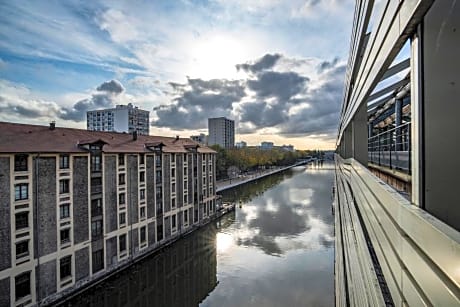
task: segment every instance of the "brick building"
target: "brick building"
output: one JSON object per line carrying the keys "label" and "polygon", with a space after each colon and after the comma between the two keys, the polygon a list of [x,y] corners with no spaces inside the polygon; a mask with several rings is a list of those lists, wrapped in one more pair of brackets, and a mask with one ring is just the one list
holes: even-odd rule
{"label": "brick building", "polygon": [[49,302],[80,287],[126,265],[133,259],[142,256],[183,233],[189,231],[206,222],[215,212],[216,205],[215,182],[215,152],[188,139],[183,139],[120,133],[89,131],[85,130],[29,125],[0,122],[0,251],[0,306]]}

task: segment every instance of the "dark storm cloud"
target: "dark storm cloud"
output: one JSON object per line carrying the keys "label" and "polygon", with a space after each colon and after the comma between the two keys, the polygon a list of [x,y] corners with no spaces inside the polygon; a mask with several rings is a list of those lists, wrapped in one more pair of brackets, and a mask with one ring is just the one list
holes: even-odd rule
{"label": "dark storm cloud", "polygon": [[244,83],[240,81],[233,81],[222,79],[203,80],[201,79],[188,79],[186,84],[170,83],[177,96],[173,99],[173,103],[168,105],[161,105],[155,109],[158,119],[152,122],[152,126],[167,127],[172,127],[176,129],[193,129],[206,128],[207,124],[207,118],[212,117],[229,116],[233,108],[232,104],[239,101],[246,95]]}
{"label": "dark storm cloud", "polygon": [[343,80],[346,66],[342,65],[334,68],[329,71],[324,75],[325,81],[320,87],[310,91],[305,101],[308,105],[308,107],[300,109],[296,114],[292,114],[287,122],[281,125],[281,133],[292,136],[301,135],[315,135],[319,134],[332,135],[336,130],[342,100],[343,88]]}
{"label": "dark storm cloud", "polygon": [[272,68],[276,63],[282,56],[279,54],[266,54],[261,58],[252,63],[237,64],[236,66],[237,70],[242,70],[248,72],[257,73],[264,70]]}
{"label": "dark storm cloud", "polygon": [[319,64],[317,69],[318,69],[319,72],[323,72],[328,69],[333,68],[336,66],[339,60],[338,58],[335,58],[331,61],[324,61]]}
{"label": "dark storm cloud", "polygon": [[89,110],[93,110],[113,107],[113,98],[123,92],[124,88],[120,82],[116,80],[112,80],[103,83],[96,88],[97,92],[93,94],[91,98],[81,100],[74,104],[72,108],[62,108],[58,116],[62,119],[67,120],[71,120],[77,122],[84,121],[86,117],[86,112]]}
{"label": "dark storm cloud", "polygon": [[[5,105],[0,106],[0,112],[3,113],[10,113],[20,115],[21,117],[30,118],[36,118],[42,116],[43,116],[43,112],[40,110],[33,109],[31,108],[27,108],[19,105],[15,105],[10,103],[8,103]],[[8,101],[4,98],[0,96],[0,102],[6,102]]]}
{"label": "dark storm cloud", "polygon": [[270,127],[278,125],[286,121],[289,117],[284,106],[281,104],[277,104],[271,105],[264,101],[260,102],[256,102],[243,104],[242,107],[243,112],[240,117],[241,122],[249,122],[258,127]]}
{"label": "dark storm cloud", "polygon": [[257,96],[260,98],[276,97],[283,102],[285,102],[292,97],[300,93],[306,89],[306,84],[309,79],[308,77],[304,77],[294,72],[280,72],[268,71],[257,75],[258,78],[247,81],[248,88],[256,92]]}
{"label": "dark storm cloud", "polygon": [[316,66],[320,80],[310,87],[310,77],[293,71],[283,72],[271,70],[276,65],[283,65],[286,61],[293,67],[306,64],[306,59],[295,59],[283,58],[283,63],[276,64],[281,55],[272,55],[268,54],[251,64],[239,64],[238,68],[252,73],[247,80],[232,80],[220,79],[206,80],[189,78],[185,84],[175,83],[170,83],[173,94],[172,102],[155,108],[157,119],[152,122],[152,126],[167,127],[178,129],[203,129],[207,127],[207,118],[224,116],[232,117],[236,114],[239,123],[238,132],[242,134],[255,133],[264,128],[276,128],[282,135],[298,137],[307,136],[326,138],[332,139],[335,133],[342,99],[343,85],[345,66],[340,64],[336,58],[331,61],[324,61]]}
{"label": "dark storm cloud", "polygon": [[119,81],[115,80],[111,80],[103,83],[99,86],[97,87],[97,91],[104,91],[109,93],[118,94],[122,93],[124,91],[124,87],[123,86]]}

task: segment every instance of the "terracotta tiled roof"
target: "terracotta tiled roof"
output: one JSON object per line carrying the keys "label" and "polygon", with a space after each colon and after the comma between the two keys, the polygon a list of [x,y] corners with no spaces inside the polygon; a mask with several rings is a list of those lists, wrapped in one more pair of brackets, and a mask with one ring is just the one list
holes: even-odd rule
{"label": "terracotta tiled roof", "polygon": [[163,152],[168,152],[185,153],[190,146],[198,146],[198,152],[203,153],[216,153],[212,149],[200,145],[191,139],[185,138],[176,138],[157,136],[138,135],[137,140],[133,140],[133,135],[125,133],[90,131],[81,129],[63,128],[56,127],[53,131],[47,126],[32,125],[4,122],[0,122],[0,153],[73,153],[86,152],[86,150],[82,145],[97,143],[103,143],[103,152],[114,153],[130,153],[151,152],[148,145],[155,146],[162,144],[162,148]]}

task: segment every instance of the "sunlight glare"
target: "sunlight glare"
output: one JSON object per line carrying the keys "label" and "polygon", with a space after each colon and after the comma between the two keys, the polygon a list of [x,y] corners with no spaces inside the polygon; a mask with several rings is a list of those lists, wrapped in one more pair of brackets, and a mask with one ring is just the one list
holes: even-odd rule
{"label": "sunlight glare", "polygon": [[191,77],[199,76],[203,79],[225,78],[230,79],[235,79],[238,75],[235,65],[239,63],[244,63],[249,57],[247,47],[240,41],[232,36],[220,35],[216,35],[200,38],[191,48],[192,61],[190,69]]}
{"label": "sunlight glare", "polygon": [[225,233],[217,233],[216,238],[216,244],[217,252],[224,252],[228,250],[233,244],[233,236],[229,234]]}

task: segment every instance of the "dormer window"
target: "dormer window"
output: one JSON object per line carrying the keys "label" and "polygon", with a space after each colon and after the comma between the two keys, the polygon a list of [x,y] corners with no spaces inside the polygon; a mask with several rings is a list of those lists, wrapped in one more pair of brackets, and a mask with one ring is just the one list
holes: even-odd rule
{"label": "dormer window", "polygon": [[17,172],[27,171],[28,169],[28,155],[24,154],[17,154],[16,156],[15,154],[14,169]]}

